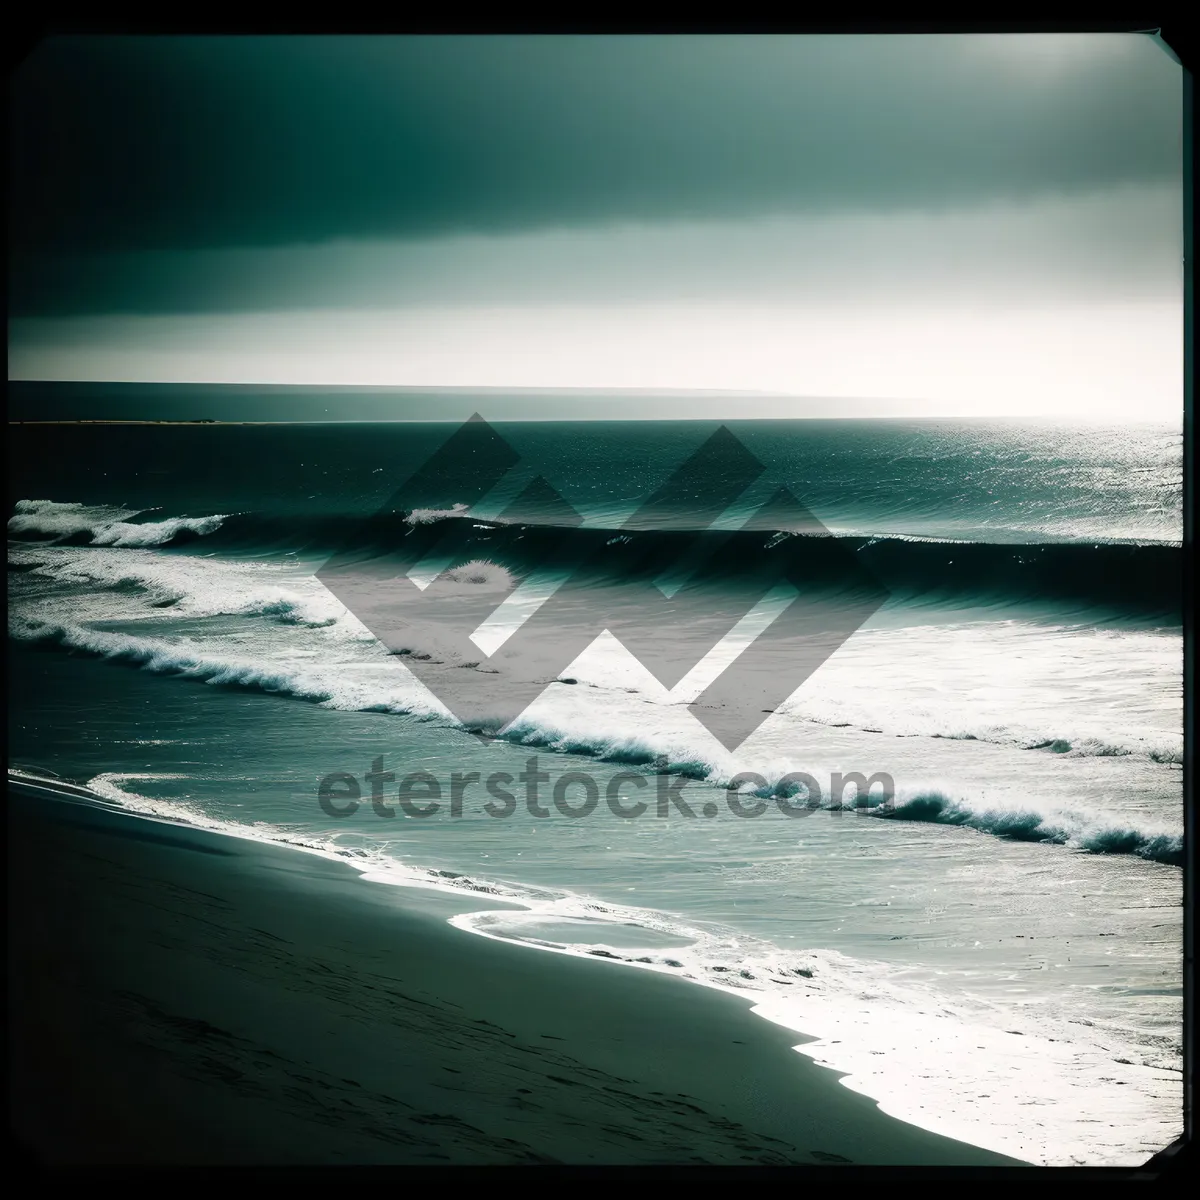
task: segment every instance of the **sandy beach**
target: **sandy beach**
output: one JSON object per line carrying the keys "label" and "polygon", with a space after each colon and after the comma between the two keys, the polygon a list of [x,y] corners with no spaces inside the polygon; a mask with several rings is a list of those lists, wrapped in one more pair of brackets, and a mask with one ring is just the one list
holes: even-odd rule
{"label": "sandy beach", "polygon": [[33,795],[18,786],[9,789],[10,1039],[13,1130],[35,1156],[55,1164],[861,1164],[1005,1166],[1013,1160],[897,1122],[793,1050],[798,1035],[756,1017],[741,999],[662,975],[483,939],[447,925],[447,917],[479,905],[466,896],[366,882],[350,867],[310,854]]}

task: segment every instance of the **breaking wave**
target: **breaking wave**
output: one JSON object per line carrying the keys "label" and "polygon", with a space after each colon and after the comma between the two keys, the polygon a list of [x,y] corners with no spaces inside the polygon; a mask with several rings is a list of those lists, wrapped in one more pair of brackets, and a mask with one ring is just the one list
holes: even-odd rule
{"label": "breaking wave", "polygon": [[[216,686],[239,687],[321,704],[336,709],[392,713],[459,724],[418,684],[395,672],[380,678],[347,677],[345,670],[212,653],[185,641],[175,642],[36,619],[11,617],[9,634],[23,641],[67,649],[133,665],[156,674],[170,674]],[[1053,844],[1091,853],[1135,856],[1167,865],[1182,865],[1182,836],[1176,832],[1062,810],[988,805],[938,789],[914,786],[889,795],[885,785],[864,795],[801,794],[801,784],[784,788],[784,799],[796,810],[849,810],[861,817],[961,826],[1008,840]],[[503,734],[503,741],[634,766],[652,766],[655,774],[679,775],[727,790],[742,771],[757,770],[766,786],[734,788],[745,795],[774,802],[780,779],[798,769],[794,762],[749,763],[699,750],[685,739],[658,738],[626,729],[597,734],[572,733],[544,720],[521,718]],[[812,772],[818,781],[828,772]]]}
{"label": "breaking wave", "polygon": [[227,518],[224,514],[196,517],[176,517],[157,521],[131,522],[129,518],[141,515],[140,511],[46,500],[19,500],[15,506],[15,512],[8,522],[8,536],[23,540],[46,540],[61,544],[86,544],[118,548],[167,546],[185,537],[205,536],[216,531]]}
{"label": "breaking wave", "polygon": [[[10,539],[115,547],[173,547],[203,537],[211,547],[263,552],[294,551],[325,555],[353,552],[357,560],[388,556],[414,564],[435,545],[460,561],[487,560],[518,576],[568,562],[592,581],[628,582],[653,576],[686,554],[701,561],[696,577],[734,582],[783,570],[814,585],[846,585],[853,577],[907,600],[948,595],[1040,601],[1060,600],[1136,613],[1153,612],[1177,620],[1182,602],[1182,552],[1179,546],[1120,542],[1011,544],[922,540],[909,537],[815,536],[811,530],[748,529],[694,533],[673,529],[630,530],[614,536],[613,529],[478,521],[466,516],[466,505],[373,514],[280,515],[258,512],[144,520],[145,512],[42,500],[21,500],[7,525]],[[701,537],[704,552],[696,556],[696,536]]]}

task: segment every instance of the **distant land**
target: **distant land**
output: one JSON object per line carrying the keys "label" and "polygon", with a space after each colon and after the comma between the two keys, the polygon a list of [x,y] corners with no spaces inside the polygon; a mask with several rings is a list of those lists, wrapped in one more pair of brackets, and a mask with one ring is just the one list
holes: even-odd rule
{"label": "distant land", "polygon": [[182,425],[275,424],[279,422],[241,422],[221,421],[203,418],[191,420],[147,419],[115,419],[93,418],[65,419],[10,419],[8,423],[14,425]]}

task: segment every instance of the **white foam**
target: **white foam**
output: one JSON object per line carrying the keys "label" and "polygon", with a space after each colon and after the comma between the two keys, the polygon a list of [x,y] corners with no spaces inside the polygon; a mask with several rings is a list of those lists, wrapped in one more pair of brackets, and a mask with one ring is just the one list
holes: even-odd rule
{"label": "white foam", "polygon": [[164,545],[185,531],[203,536],[218,530],[228,514],[215,514],[197,518],[187,517],[170,518],[155,522],[131,522],[127,519],[147,510],[124,509],[108,506],[89,506],[78,503],[62,503],[49,500],[21,500],[16,503],[14,516],[8,520],[8,530],[15,534],[38,534],[58,538],[89,534],[93,545],[117,547],[146,547]]}

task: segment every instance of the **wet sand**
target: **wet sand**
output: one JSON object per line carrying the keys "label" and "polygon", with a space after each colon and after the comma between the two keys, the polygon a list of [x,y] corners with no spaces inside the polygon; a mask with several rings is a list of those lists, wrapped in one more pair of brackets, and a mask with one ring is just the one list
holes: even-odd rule
{"label": "wet sand", "polygon": [[661,974],[479,938],[446,924],[452,914],[503,903],[366,881],[350,867],[315,855],[58,800],[9,784],[10,1100],[14,1133],[38,1158],[61,1164],[835,1164],[1006,1166],[1015,1161],[899,1122],[791,1048],[803,1039],[752,1014],[748,1001]]}

